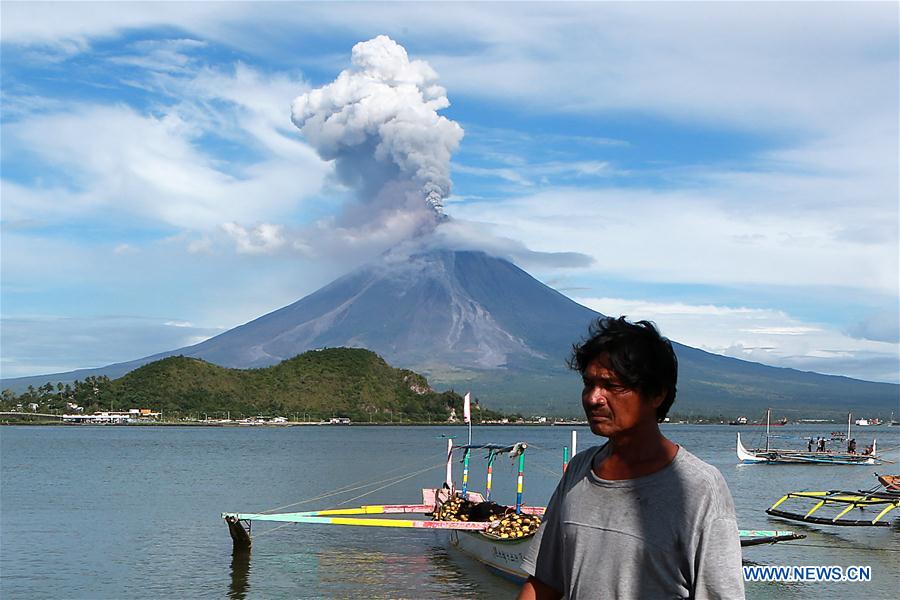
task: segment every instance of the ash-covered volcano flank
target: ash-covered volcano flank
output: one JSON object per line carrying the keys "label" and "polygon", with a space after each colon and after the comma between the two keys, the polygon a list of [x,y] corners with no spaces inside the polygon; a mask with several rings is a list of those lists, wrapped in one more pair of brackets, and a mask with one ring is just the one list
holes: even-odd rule
{"label": "ash-covered volcano flank", "polygon": [[440,250],[400,257],[388,255],[335,281],[299,301],[190,348],[187,353],[225,366],[244,367],[269,365],[310,349],[338,346],[364,347],[380,354],[392,364],[433,372],[466,369],[530,369],[549,362],[561,368],[571,344],[597,314],[541,283],[510,262],[480,252]]}

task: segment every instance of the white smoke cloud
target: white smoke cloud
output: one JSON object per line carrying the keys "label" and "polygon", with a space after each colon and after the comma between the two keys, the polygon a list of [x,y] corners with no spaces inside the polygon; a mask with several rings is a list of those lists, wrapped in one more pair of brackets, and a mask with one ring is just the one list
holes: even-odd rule
{"label": "white smoke cloud", "polygon": [[352,48],[352,67],[341,72],[334,82],[296,97],[292,105],[292,120],[323,159],[333,161],[338,179],[356,192],[361,208],[348,210],[343,216],[341,225],[353,228],[396,219],[399,214],[414,215],[419,223],[418,229],[427,231],[443,219],[442,202],[451,192],[450,158],[463,136],[463,129],[456,123],[436,113],[449,106],[445,89],[437,84],[437,74],[425,61],[409,59],[405,49],[387,36],[381,35],[373,39],[358,43]]}

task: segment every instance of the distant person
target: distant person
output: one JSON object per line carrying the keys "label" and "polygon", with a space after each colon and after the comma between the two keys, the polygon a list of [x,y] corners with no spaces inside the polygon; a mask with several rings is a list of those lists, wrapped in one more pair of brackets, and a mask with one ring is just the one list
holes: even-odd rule
{"label": "distant person", "polygon": [[530,577],[519,592],[519,599],[552,598],[654,599],[659,598],[744,598],[740,544],[732,496],[720,472],[663,436],[658,425],[666,416],[676,396],[677,360],[671,344],[650,322],[601,317],[590,326],[588,339],[574,347],[569,366],[583,375],[582,405],[593,433],[609,441],[581,452],[571,460],[550,501],[543,522],[521,564]]}
{"label": "distant person", "polygon": [[848,442],[848,452],[851,453],[856,453],[857,444],[856,443],[855,439],[856,438],[852,439]]}
{"label": "distant person", "polygon": [[818,451],[823,452],[827,451],[826,450],[826,441],[824,437],[819,439],[818,447]]}
{"label": "distant person", "polygon": [[811,436],[808,441],[808,452],[812,452],[813,446],[813,439]]}

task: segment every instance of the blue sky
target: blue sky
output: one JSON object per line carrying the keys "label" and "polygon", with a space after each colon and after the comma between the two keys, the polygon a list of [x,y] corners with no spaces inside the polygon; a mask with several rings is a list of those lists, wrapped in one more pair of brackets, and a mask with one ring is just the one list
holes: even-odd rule
{"label": "blue sky", "polygon": [[385,34],[433,68],[451,103],[439,113],[466,131],[449,164],[454,189],[444,208],[466,237],[513,260],[540,279],[601,312],[653,319],[673,339],[711,351],[774,365],[896,383],[900,377],[898,253],[898,9],[897,3],[415,3],[2,3],[2,260],[2,377],[11,377],[99,366],[194,343],[294,301],[404,239],[409,230],[374,218],[353,229],[336,227],[353,196],[290,120],[293,98],[329,83],[349,66],[353,44]]}

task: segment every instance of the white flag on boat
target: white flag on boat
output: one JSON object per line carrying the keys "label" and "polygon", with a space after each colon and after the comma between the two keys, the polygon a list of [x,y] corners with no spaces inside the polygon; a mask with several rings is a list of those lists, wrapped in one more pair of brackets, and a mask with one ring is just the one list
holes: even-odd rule
{"label": "white flag on boat", "polygon": [[470,394],[471,393],[467,392],[464,397],[464,405],[463,409],[464,421],[466,423],[470,423],[471,419],[470,404]]}

